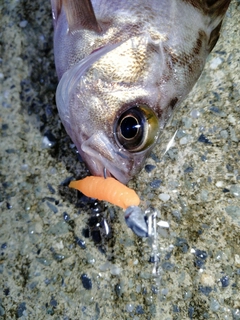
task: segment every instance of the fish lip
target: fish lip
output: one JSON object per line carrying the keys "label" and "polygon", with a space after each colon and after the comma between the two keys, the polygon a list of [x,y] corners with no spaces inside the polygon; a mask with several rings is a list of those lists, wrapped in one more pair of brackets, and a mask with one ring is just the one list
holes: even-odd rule
{"label": "fish lip", "polygon": [[134,162],[132,156],[123,150],[122,150],[110,139],[108,137],[105,132],[101,131],[97,131],[88,138],[84,140],[80,145],[76,145],[84,161],[87,165],[90,171],[93,175],[105,177],[113,177],[124,184],[127,184],[130,179],[132,178],[134,169]]}
{"label": "fish lip", "polygon": [[103,162],[99,160],[94,157],[91,157],[90,161],[86,159],[87,154],[85,154],[82,156],[88,167],[93,176],[100,176],[105,178],[112,177],[117,180],[124,184],[127,184],[132,177],[126,171],[116,167],[115,165],[111,163],[109,164],[107,159]]}
{"label": "fish lip", "polygon": [[115,175],[110,172],[112,171],[110,171],[105,167],[104,167],[103,171],[105,168],[106,170],[106,174],[103,175],[105,179],[106,178],[111,177],[119,181],[124,184],[127,184],[131,178],[129,175],[129,177],[123,176],[119,177],[121,176],[118,176],[118,174],[115,174]]}

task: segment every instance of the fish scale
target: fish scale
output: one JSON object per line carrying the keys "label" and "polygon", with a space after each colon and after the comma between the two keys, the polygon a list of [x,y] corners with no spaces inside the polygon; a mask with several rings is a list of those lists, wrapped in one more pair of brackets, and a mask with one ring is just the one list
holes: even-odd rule
{"label": "fish scale", "polygon": [[100,176],[112,176],[125,184],[141,170],[145,160],[158,141],[161,133],[176,107],[183,101],[194,85],[202,72],[208,55],[218,40],[222,20],[231,0],[202,1],[192,0],[148,0],[123,1],[97,0],[51,0],[54,25],[54,47],[55,61],[59,82],[56,99],[60,117],[65,128],[93,175]]}

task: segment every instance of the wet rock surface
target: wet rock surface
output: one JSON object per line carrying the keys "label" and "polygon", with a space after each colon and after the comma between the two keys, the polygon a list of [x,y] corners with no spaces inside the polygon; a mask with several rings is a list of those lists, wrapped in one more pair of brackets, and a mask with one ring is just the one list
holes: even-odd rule
{"label": "wet rock surface", "polygon": [[[144,319],[240,319],[240,289],[239,284],[240,266],[240,88],[239,41],[240,7],[239,1],[233,1],[226,16],[220,40],[211,55],[201,77],[188,98],[177,112],[161,138],[161,142],[146,161],[146,167],[129,185],[134,188],[141,198],[143,210],[151,206],[157,209],[157,221],[168,221],[170,228],[158,224],[156,237],[138,238],[126,225],[123,211],[116,207],[97,202],[82,195],[77,191],[68,189],[69,180],[87,176],[88,171],[62,127],[55,105],[55,92],[57,84],[53,55],[51,9],[49,1],[26,1],[6,1],[0,4],[1,20],[0,103],[0,229],[0,319]],[[167,144],[177,130],[174,145],[164,154]]]}

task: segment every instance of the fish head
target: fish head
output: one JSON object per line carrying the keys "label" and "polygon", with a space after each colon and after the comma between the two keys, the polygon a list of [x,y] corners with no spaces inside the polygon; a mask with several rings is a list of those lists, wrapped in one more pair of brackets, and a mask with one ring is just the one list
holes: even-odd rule
{"label": "fish head", "polygon": [[56,98],[59,114],[65,128],[93,175],[102,176],[112,176],[125,184],[139,172],[145,160],[157,142],[163,129],[171,116],[190,91],[201,74],[208,55],[216,43],[223,17],[231,0],[204,1],[192,0],[164,1],[150,0],[122,1],[72,0],[51,0],[53,9],[55,62],[59,80]]}
{"label": "fish head", "polygon": [[[95,51],[68,70],[62,77],[58,86],[56,98],[60,116],[64,126],[93,175],[102,176],[112,176],[126,184],[142,167],[145,160],[158,140],[161,129],[159,121],[159,85],[156,80],[159,76],[154,68],[153,59],[159,60],[159,56],[149,44],[148,36],[140,35],[116,44],[107,45]],[[157,66],[161,62],[157,61]]]}

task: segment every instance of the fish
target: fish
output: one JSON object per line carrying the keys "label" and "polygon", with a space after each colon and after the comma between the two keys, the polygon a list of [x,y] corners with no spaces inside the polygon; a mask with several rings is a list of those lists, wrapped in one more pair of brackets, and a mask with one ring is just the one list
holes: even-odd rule
{"label": "fish", "polygon": [[56,70],[59,81],[56,93],[56,103],[62,123],[92,175],[115,178],[124,184],[138,174],[147,158],[159,139],[169,119],[189,93],[201,74],[208,56],[218,40],[223,19],[231,0],[51,0],[54,29],[54,53]]}

